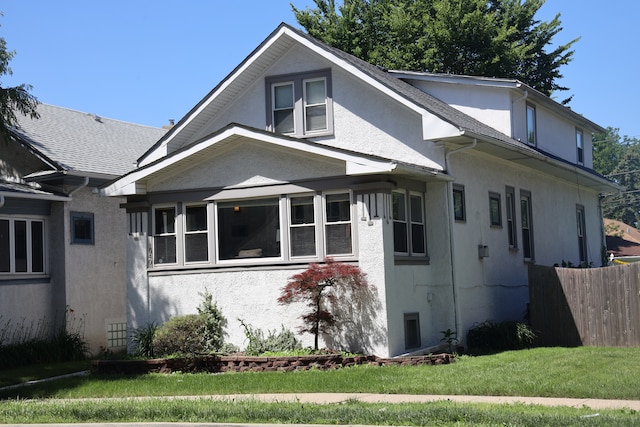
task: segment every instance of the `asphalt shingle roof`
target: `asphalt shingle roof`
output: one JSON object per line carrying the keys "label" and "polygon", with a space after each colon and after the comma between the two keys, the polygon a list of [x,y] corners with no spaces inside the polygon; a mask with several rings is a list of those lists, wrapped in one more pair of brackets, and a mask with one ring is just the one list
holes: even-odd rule
{"label": "asphalt shingle roof", "polygon": [[18,119],[19,127],[13,131],[26,143],[65,170],[117,176],[127,173],[134,168],[136,159],[164,135],[166,129],[140,125],[99,117],[93,114],[81,112],[47,104],[38,104],[40,119],[33,119],[19,115]]}

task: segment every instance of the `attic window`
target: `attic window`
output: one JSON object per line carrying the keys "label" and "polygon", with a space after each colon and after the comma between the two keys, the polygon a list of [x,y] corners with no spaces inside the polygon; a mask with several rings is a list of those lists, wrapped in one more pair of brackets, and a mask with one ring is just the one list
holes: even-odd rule
{"label": "attic window", "polygon": [[284,75],[266,78],[267,120],[267,128],[274,132],[299,137],[332,134],[333,122],[331,95],[331,79],[330,70],[321,70],[308,73]]}

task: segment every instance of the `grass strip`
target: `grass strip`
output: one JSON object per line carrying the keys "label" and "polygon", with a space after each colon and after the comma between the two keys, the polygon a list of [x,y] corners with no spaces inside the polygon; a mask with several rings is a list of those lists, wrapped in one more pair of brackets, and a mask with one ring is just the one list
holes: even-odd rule
{"label": "grass strip", "polygon": [[340,425],[349,424],[424,426],[536,426],[640,426],[639,414],[630,410],[614,410],[594,411],[588,408],[548,407],[520,404],[500,405],[478,404],[465,404],[450,402],[435,402],[424,404],[369,404],[353,401],[335,405],[328,405],[293,403],[267,403],[255,401],[213,401],[202,398],[194,400],[161,399],[140,401],[130,400],[94,402],[72,401],[13,401],[0,404],[0,421],[11,424],[38,423],[144,422],[237,423],[326,424]]}

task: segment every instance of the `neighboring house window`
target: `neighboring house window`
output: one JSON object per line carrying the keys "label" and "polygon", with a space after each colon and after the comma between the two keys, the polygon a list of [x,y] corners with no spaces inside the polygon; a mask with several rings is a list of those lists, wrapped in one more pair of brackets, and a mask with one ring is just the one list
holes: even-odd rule
{"label": "neighboring house window", "polygon": [[4,273],[45,274],[45,223],[44,219],[29,218],[14,218],[0,217],[0,274]]}
{"label": "neighboring house window", "polygon": [[71,212],[70,216],[71,220],[71,244],[85,244],[94,245],[94,214],[85,212]]}
{"label": "neighboring house window", "polygon": [[300,137],[331,134],[333,126],[333,120],[330,69],[300,74],[270,77],[266,78],[267,109],[267,127],[274,132]]}
{"label": "neighboring house window", "polygon": [[398,254],[420,256],[426,256],[425,228],[424,209],[424,199],[422,194],[412,192],[408,193],[403,191],[394,191],[392,194],[392,210],[394,233],[394,252]]}
{"label": "neighboring house window", "polygon": [[454,217],[456,221],[466,221],[466,216],[465,197],[464,186],[455,184],[453,186],[453,195],[454,213]]}
{"label": "neighboring house window", "polygon": [[527,104],[526,109],[526,115],[527,137],[527,141],[529,144],[536,145],[537,140],[536,129],[536,110],[535,106],[531,104]]}
{"label": "neighboring house window", "polygon": [[489,202],[490,224],[493,227],[502,227],[501,206],[501,197],[499,193],[489,192]]}
{"label": "neighboring house window", "polygon": [[583,136],[583,131],[580,129],[576,129],[576,141],[577,157],[577,161],[580,165],[584,163],[584,157]]}
{"label": "neighboring house window", "polygon": [[207,205],[196,205],[192,206],[188,205],[185,208],[184,248],[185,254],[185,262],[200,262],[209,260],[208,239]]}
{"label": "neighboring house window", "polygon": [[521,191],[520,201],[522,236],[522,242],[523,252],[525,260],[534,260],[533,230],[532,217],[531,196],[528,191]]}
{"label": "neighboring house window", "polygon": [[506,217],[509,249],[517,249],[517,239],[515,215],[516,209],[515,195],[515,191],[513,187],[507,186],[505,190],[506,212]]}
{"label": "neighboring house window", "polygon": [[579,258],[580,264],[584,266],[588,264],[587,240],[586,237],[585,214],[584,207],[578,204],[576,208],[577,220],[577,231],[579,250]]}
{"label": "neighboring house window", "polygon": [[353,244],[352,203],[350,192],[332,192],[321,195],[287,195],[253,199],[231,200],[206,203],[179,203],[172,206],[161,205],[153,207],[153,262],[155,266],[172,265],[211,265],[219,263],[241,262],[248,259],[276,260],[293,260],[303,258],[311,260],[323,259],[327,256],[340,257],[354,254]]}
{"label": "neighboring house window", "polygon": [[153,226],[154,244],[153,248],[154,258],[154,264],[173,264],[177,262],[176,233],[176,209],[173,205],[169,207],[159,207],[154,209],[153,219],[154,223]]}
{"label": "neighboring house window", "polygon": [[421,337],[420,330],[419,313],[406,313],[404,316],[405,347],[405,349],[409,349],[418,348],[421,346]]}

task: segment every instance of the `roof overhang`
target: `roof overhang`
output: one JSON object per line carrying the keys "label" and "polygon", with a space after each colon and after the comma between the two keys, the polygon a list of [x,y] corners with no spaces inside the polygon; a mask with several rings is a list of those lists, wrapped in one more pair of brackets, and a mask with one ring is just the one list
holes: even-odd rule
{"label": "roof overhang", "polygon": [[[301,139],[293,138],[235,124],[232,124],[205,138],[135,170],[108,184],[101,189],[102,194],[109,196],[125,196],[146,194],[146,182],[151,178],[158,175],[172,173],[182,168],[188,168],[196,162],[200,162],[204,157],[215,155],[216,151],[225,149],[231,144],[237,144],[243,142],[257,142],[270,145],[276,148],[284,148],[306,154],[344,162],[346,176],[392,173],[397,170],[406,170],[407,166],[403,165],[399,166],[397,162],[389,159],[348,151]],[[435,163],[433,169],[426,167],[421,169],[421,174],[439,175],[441,171]],[[413,168],[415,174],[417,169]]]}

